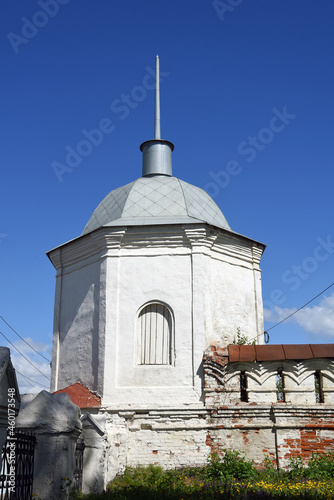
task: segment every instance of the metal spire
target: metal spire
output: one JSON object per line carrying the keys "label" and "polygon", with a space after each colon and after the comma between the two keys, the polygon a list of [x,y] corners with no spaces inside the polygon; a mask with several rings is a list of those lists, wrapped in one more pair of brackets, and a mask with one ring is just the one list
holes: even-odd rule
{"label": "metal spire", "polygon": [[160,93],[159,62],[159,57],[157,54],[156,59],[156,65],[155,86],[155,139],[161,139],[160,117]]}
{"label": "metal spire", "polygon": [[174,146],[171,142],[161,139],[160,120],[160,94],[159,61],[159,57],[156,55],[156,67],[155,90],[155,103],[154,132],[154,139],[145,142],[141,144],[140,148],[143,154],[142,176],[150,176],[159,175],[172,176],[172,160],[171,156]]}

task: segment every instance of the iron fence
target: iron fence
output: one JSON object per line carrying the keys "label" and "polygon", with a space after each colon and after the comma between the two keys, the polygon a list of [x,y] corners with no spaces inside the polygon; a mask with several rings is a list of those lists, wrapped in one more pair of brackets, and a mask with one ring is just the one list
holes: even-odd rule
{"label": "iron fence", "polygon": [[77,442],[75,453],[75,459],[74,480],[74,484],[76,491],[81,491],[82,489],[83,464],[83,458],[84,450],[85,446],[83,440],[82,442],[81,440]]}
{"label": "iron fence", "polygon": [[32,496],[34,464],[34,451],[36,440],[35,436],[24,430],[16,429],[12,436],[8,436],[2,450],[0,476],[0,500],[30,500]]}

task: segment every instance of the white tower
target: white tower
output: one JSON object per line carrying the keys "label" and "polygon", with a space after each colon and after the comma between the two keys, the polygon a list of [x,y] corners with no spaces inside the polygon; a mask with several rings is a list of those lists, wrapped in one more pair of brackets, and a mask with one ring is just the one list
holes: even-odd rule
{"label": "white tower", "polygon": [[102,397],[102,407],[117,410],[152,408],[187,408],[203,406],[201,365],[204,349],[218,340],[224,346],[234,341],[238,327],[249,338],[256,338],[258,343],[263,343],[263,312],[259,263],[264,245],[232,231],[220,209],[206,192],[171,175],[173,144],[160,138],[159,61],[157,57],[155,116],[155,138],[142,144],[140,148],[143,154],[143,172],[142,177],[109,193],[94,211],[81,236],[48,252],[48,256],[57,270],[52,363],[52,392],[79,382]]}

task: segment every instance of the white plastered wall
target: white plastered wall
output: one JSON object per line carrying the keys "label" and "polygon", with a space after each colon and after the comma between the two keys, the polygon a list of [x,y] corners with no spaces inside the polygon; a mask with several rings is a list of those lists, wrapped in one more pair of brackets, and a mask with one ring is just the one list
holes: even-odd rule
{"label": "white plastered wall", "polygon": [[[192,306],[191,255],[189,248],[176,244],[172,244],[165,240],[164,244],[157,244],[153,247],[148,244],[125,242],[117,258],[109,255],[107,267],[107,309],[106,336],[105,387],[103,404],[115,407],[143,406],[158,407],[162,405],[173,406],[187,405],[197,403],[201,395],[200,384],[194,385],[193,358]],[[172,365],[142,365],[138,363],[138,338],[137,323],[138,313],[144,304],[156,301],[167,305],[172,312],[175,344]],[[133,238],[138,237],[134,233]]]}
{"label": "white plastered wall", "polygon": [[81,258],[80,249],[77,242],[70,245],[72,254],[77,250],[77,257],[74,263],[65,252],[69,249],[63,249],[62,259],[57,261],[58,267],[57,271],[54,316],[54,327],[52,361],[51,392],[59,390],[77,382],[80,382],[91,390],[99,392],[103,390],[102,384],[103,358],[101,354],[101,331],[103,340],[103,318],[101,319],[100,309],[103,308],[105,290],[103,280],[103,261],[98,258]]}
{"label": "white plastered wall", "polygon": [[227,345],[235,342],[238,331],[252,342],[263,343],[263,311],[261,277],[259,263],[263,250],[250,241],[245,242],[233,236],[230,240],[225,237],[218,236],[211,253],[211,282],[207,289],[211,300],[212,322],[212,329],[207,331],[206,346],[218,342],[222,345]]}
{"label": "white plastered wall", "polygon": [[[216,340],[225,345],[233,341],[239,326],[243,335],[252,338],[263,332],[262,301],[259,262],[264,247],[248,239],[204,224],[199,224],[118,228],[103,228],[51,251],[49,255],[57,270],[52,371],[52,390],[57,390],[80,381],[87,387],[102,396],[102,405],[113,409],[202,406],[203,402],[202,393],[202,359],[205,348]],[[172,313],[175,332],[175,355],[172,365],[139,365],[137,353],[137,317],[142,305],[155,300],[168,305]]]}

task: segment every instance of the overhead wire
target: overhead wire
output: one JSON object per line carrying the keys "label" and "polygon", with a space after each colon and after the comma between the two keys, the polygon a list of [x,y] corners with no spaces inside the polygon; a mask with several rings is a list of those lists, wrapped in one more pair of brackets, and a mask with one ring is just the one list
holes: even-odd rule
{"label": "overhead wire", "polygon": [[0,315],[0,319],[24,342],[33,350],[47,361],[49,362],[51,361],[39,352],[24,339],[9,323]]}
{"label": "overhead wire", "polygon": [[17,370],[16,368],[15,371],[15,372],[26,379],[28,381],[30,381],[37,385],[41,386],[39,387],[44,387],[48,389],[49,389],[49,386],[48,386],[41,384],[38,382],[30,378],[25,375],[24,375]]}
{"label": "overhead wire", "polygon": [[[326,288],[302,306],[280,321],[262,333],[265,337],[265,343],[269,343],[269,336],[268,331],[274,328],[288,319],[298,312],[324,293],[334,285],[334,282]],[[261,334],[258,335],[250,339],[247,339],[249,342],[258,338]]]}
{"label": "overhead wire", "polygon": [[0,331],[0,333],[13,348],[23,356],[26,361],[27,361],[42,375],[48,380],[50,381],[50,378],[48,377],[42,372],[26,357],[11,341]]}
{"label": "overhead wire", "polygon": [[321,295],[334,285],[334,281],[333,283],[306,303],[298,309],[297,310],[293,312],[285,318],[280,321],[276,324],[266,330],[268,331],[274,328],[288,319],[305,307],[312,302]]}

